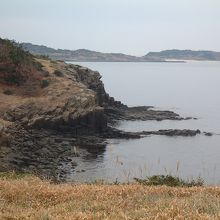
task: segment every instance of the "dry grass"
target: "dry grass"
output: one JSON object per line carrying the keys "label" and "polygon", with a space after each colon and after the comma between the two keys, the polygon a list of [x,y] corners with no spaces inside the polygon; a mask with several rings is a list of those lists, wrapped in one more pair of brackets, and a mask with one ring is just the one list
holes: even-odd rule
{"label": "dry grass", "polygon": [[93,184],[89,185],[83,184],[74,185],[68,184],[51,184],[47,181],[43,181],[35,177],[28,176],[18,179],[8,178],[0,178],[0,219],[37,219],[41,220],[56,219],[107,219],[111,220],[116,219],[138,219],[136,220],[146,219],[220,219],[220,187],[199,187],[187,188],[155,187],[145,186],[137,184],[114,185],[102,184]]}
{"label": "dry grass", "polygon": [[49,73],[52,74],[55,70],[55,69],[52,64],[50,60],[41,59],[37,58],[35,58],[35,60],[43,65],[43,69]]}

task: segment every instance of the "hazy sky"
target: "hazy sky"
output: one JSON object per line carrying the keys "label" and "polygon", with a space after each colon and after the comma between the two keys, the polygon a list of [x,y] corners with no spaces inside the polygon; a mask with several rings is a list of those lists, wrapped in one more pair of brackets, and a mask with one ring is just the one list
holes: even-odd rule
{"label": "hazy sky", "polygon": [[157,51],[176,48],[181,49],[203,49],[220,51],[220,0],[0,0],[0,37],[12,39],[21,42],[28,42],[50,46],[56,48],[74,49],[85,48],[98,51],[107,52],[120,52],[137,55],[143,55],[150,51]]}

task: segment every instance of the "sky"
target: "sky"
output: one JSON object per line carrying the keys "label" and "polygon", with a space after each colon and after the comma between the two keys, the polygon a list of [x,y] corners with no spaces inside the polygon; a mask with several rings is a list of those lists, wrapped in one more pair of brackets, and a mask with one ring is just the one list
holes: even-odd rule
{"label": "sky", "polygon": [[209,50],[220,51],[220,0],[0,0],[0,37],[3,38],[13,39],[19,42],[28,42],[36,44],[44,45],[55,48],[68,49],[74,50],[83,48],[103,52],[118,52],[135,55],[144,55],[150,51],[159,51],[167,49],[175,49]]}

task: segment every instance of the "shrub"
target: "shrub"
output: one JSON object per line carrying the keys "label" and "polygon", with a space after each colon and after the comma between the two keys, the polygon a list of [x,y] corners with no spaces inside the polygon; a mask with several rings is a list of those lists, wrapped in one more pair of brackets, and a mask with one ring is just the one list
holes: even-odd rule
{"label": "shrub", "polygon": [[51,60],[48,55],[36,55],[37,58],[47,60]]}
{"label": "shrub", "polygon": [[31,174],[25,173],[17,173],[13,171],[14,172],[0,172],[0,179],[5,180],[14,180],[21,179],[25,177],[31,177]]}
{"label": "shrub", "polygon": [[65,75],[60,71],[56,70],[55,69],[54,74],[59,77],[63,77]]}
{"label": "shrub", "polygon": [[134,180],[141,184],[146,185],[164,185],[174,187],[178,186],[183,187],[183,186],[185,187],[202,186],[204,185],[204,181],[200,178],[199,178],[195,180],[190,180],[186,181],[182,179],[178,178],[180,177],[176,177],[169,175],[155,175],[148,177],[145,179],[134,178]]}
{"label": "shrub", "polygon": [[17,65],[21,64],[28,63],[32,62],[32,55],[28,52],[23,50],[21,46],[14,42],[12,42],[10,46],[10,49],[9,56],[13,63],[13,64],[17,66]]}
{"label": "shrub", "polygon": [[5,82],[9,85],[18,85],[24,80],[21,75],[19,75],[15,73],[13,74],[7,74],[7,76],[5,76]]}
{"label": "shrub", "polygon": [[75,67],[80,68],[83,66],[76,64],[72,65],[71,63],[71,67]]}
{"label": "shrub", "polygon": [[47,80],[42,80],[41,83],[41,88],[45,88],[49,86],[49,81]]}
{"label": "shrub", "polygon": [[[0,78],[0,82],[4,84],[20,86],[25,84],[26,82],[31,83],[33,82],[33,84],[41,82],[42,76],[42,72],[43,72],[41,63],[40,63],[35,60],[33,55],[26,51],[24,51],[20,45],[14,41],[4,40],[0,38],[0,66],[1,71]],[[43,85],[44,87],[44,82]]]}
{"label": "shrub", "polygon": [[42,71],[43,65],[40,63],[39,62],[35,62],[35,67],[36,67],[38,71]]}
{"label": "shrub", "polygon": [[13,91],[12,91],[8,89],[2,92],[6,95],[13,95]]}

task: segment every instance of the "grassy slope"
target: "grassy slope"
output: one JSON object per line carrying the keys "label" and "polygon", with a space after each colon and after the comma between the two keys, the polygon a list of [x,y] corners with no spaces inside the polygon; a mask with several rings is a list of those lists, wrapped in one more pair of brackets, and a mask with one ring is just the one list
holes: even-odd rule
{"label": "grassy slope", "polygon": [[51,184],[47,181],[43,181],[35,177],[23,177],[19,179],[5,178],[0,177],[0,219],[92,219],[138,219],[136,220],[145,219],[220,219],[220,187],[204,187],[182,188],[174,188],[162,186],[155,187],[145,186],[138,184],[115,185],[95,184],[88,185],[84,184],[75,185],[67,184]]}

